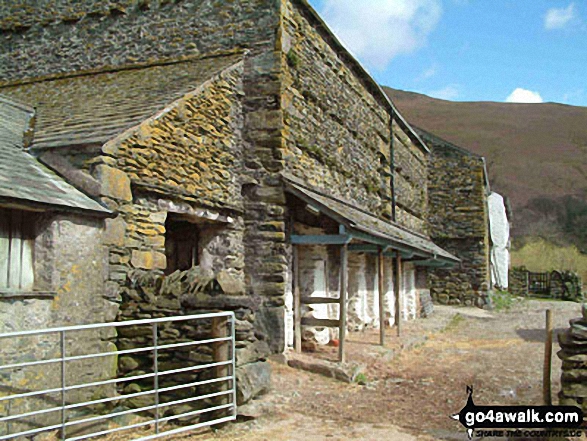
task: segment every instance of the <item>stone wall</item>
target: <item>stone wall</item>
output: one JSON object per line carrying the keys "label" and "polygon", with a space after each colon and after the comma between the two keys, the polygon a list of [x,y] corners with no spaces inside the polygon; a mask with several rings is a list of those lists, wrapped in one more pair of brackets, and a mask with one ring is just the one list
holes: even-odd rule
{"label": "stone wall", "polygon": [[282,18],[281,38],[283,81],[282,105],[284,126],[284,154],[287,170],[306,181],[310,185],[336,197],[342,197],[386,219],[392,219],[391,171],[394,163],[398,223],[423,233],[427,232],[425,219],[427,202],[426,154],[407,133],[404,127],[393,121],[394,149],[392,158],[390,134],[390,112],[386,103],[371,90],[360,73],[347,60],[330,36],[321,31],[307,10],[295,1],[282,1]]}
{"label": "stone wall", "polygon": [[400,124],[394,121],[393,128],[393,144],[394,186],[396,206],[396,219],[399,224],[413,231],[427,235],[429,231],[427,216],[429,203],[428,198],[428,172],[427,167],[429,154],[425,152]]}
{"label": "stone wall", "polygon": [[284,136],[286,166],[288,170],[311,185],[338,196],[342,196],[375,213],[390,216],[390,189],[380,171],[380,156],[389,156],[389,115],[379,101],[369,92],[361,81],[318,30],[296,1],[283,1],[282,6],[283,21],[281,32],[282,50],[283,90],[281,101],[285,129]]}
{"label": "stone wall", "polygon": [[520,296],[527,296],[528,294],[529,283],[528,276],[528,270],[523,266],[521,267],[514,267],[510,269],[508,277],[509,281],[508,291],[515,295]]}
{"label": "stone wall", "polygon": [[561,386],[558,396],[560,405],[575,406],[581,408],[584,413],[587,411],[587,388],[584,381],[587,377],[587,311],[583,305],[581,317],[570,320],[570,327],[564,332],[558,332],[558,339],[561,349],[557,354],[562,361]]}
{"label": "stone wall", "polygon": [[430,269],[429,280],[432,298],[441,303],[462,304],[483,306],[487,301],[487,292],[490,288],[489,257],[489,238],[486,184],[483,158],[426,133],[420,133],[433,152],[429,164],[429,186],[428,184],[430,234],[435,243],[461,259],[463,264],[451,270],[441,269]]}
{"label": "stone wall", "polygon": [[110,246],[109,293],[117,299],[116,286],[125,283],[129,270],[134,269],[162,271],[166,268],[165,245],[165,223],[170,212],[200,225],[200,257],[210,269],[226,270],[235,275],[242,283],[244,279],[244,266],[242,200],[240,192],[243,158],[241,133],[243,123],[241,97],[242,93],[241,67],[237,65],[166,108],[163,113],[105,144],[101,155],[91,160],[90,168],[101,184],[101,195],[104,202],[119,212],[119,217],[106,222],[105,243]]}
{"label": "stone wall", "polygon": [[[15,294],[0,294],[0,333],[114,321],[118,310],[118,304],[104,298],[104,286],[107,275],[107,249],[101,245],[104,220],[68,214],[56,214],[47,212],[39,215],[34,246],[35,266],[35,295],[26,297]],[[5,395],[52,388],[61,383],[60,364],[53,364],[0,372],[0,394]],[[2,364],[60,357],[59,335],[54,334],[50,336],[39,336],[7,340],[3,340],[0,346],[0,358]],[[79,355],[117,350],[114,343],[116,331],[108,330],[66,334],[66,355]],[[68,363],[66,378],[68,384],[97,381],[116,377],[116,356],[94,360],[88,360]],[[5,402],[0,405],[0,414],[8,415],[60,405],[60,398],[56,395],[47,395],[40,399],[17,400],[8,409]],[[113,395],[114,387],[102,387],[70,392],[67,397],[68,402],[78,402]],[[61,422],[59,412],[38,417],[28,422],[45,423]],[[28,424],[12,426],[11,431],[31,428]],[[0,427],[1,435],[7,428],[4,422]],[[14,388],[5,388],[9,383]]]}
{"label": "stone wall", "polygon": [[[266,337],[255,332],[254,325],[258,304],[251,298],[245,296],[243,291],[233,289],[235,280],[223,270],[218,271],[197,266],[187,271],[179,271],[167,276],[159,275],[152,271],[135,270],[130,273],[121,290],[123,302],[120,313],[122,321],[135,318],[181,316],[222,310],[235,312],[235,333],[237,389],[237,403],[242,404],[260,393],[267,391],[269,387],[270,367],[265,361],[270,352]],[[159,351],[159,371],[184,368],[225,360],[213,358],[213,349],[208,345],[197,345]],[[171,344],[213,338],[211,320],[192,320],[161,325],[158,334],[160,344]],[[118,344],[121,350],[149,346],[152,340],[150,327],[120,327]],[[119,371],[122,376],[135,376],[150,370],[152,365],[152,355],[147,352],[120,357]],[[210,379],[217,376],[213,369],[207,368],[188,372],[178,375],[161,377],[160,388]],[[221,384],[209,384],[171,391],[161,395],[161,401],[166,402],[217,391],[222,386],[231,386],[225,382]],[[122,395],[154,389],[152,379],[121,384]],[[170,415],[200,409],[214,405],[214,400],[193,401],[176,409],[168,411]],[[153,396],[148,395],[123,401],[125,407],[135,408],[152,405]],[[191,424],[209,416],[205,414],[190,419]],[[230,336],[228,326],[219,330]]]}
{"label": "stone wall", "polygon": [[5,36],[0,43],[0,77],[3,81],[100,68],[106,66],[118,66],[210,52],[220,50],[231,50],[236,47],[260,47],[267,42],[273,41],[277,22],[277,9],[274,3],[258,0],[228,2],[221,0],[190,0],[186,1],[146,0],[119,0],[106,2],[99,0],[72,0],[42,1],[25,4],[19,0],[2,1],[0,8],[0,28]]}
{"label": "stone wall", "polygon": [[452,269],[436,269],[432,268],[428,270],[428,280],[431,294],[434,300],[443,304],[463,304],[468,306],[475,305],[481,307],[487,304],[490,286],[487,279],[486,256],[487,244],[478,238],[471,238],[467,239],[436,239],[434,243],[461,259],[461,264]]}
{"label": "stone wall", "polygon": [[[246,223],[243,213],[244,200],[241,191],[244,174],[242,91],[242,64],[237,64],[178,101],[166,107],[165,111],[104,145],[100,156],[91,160],[90,168],[100,182],[103,200],[121,214],[115,219],[107,221],[105,241],[110,247],[108,294],[120,302],[119,320],[126,320],[190,314],[215,310],[234,310],[238,312],[237,341],[237,376],[245,378],[239,392],[239,402],[244,402],[265,388],[269,376],[268,365],[260,362],[269,352],[268,334],[254,331],[255,314],[263,305],[250,294],[250,280],[245,273],[245,247]],[[199,233],[198,266],[193,269],[210,275],[218,286],[213,289],[214,299],[203,299],[189,290],[193,287],[176,272],[165,278],[163,272],[168,264],[165,253],[166,222],[171,215],[192,223]],[[192,360],[201,361],[210,359],[209,347],[196,354],[167,353],[162,359],[162,370]],[[151,361],[146,357],[121,357],[118,370],[124,375],[139,375]],[[122,328],[118,343],[121,348],[145,346],[149,338],[133,329]],[[206,328],[189,328],[163,331],[162,338],[171,343],[181,338],[196,338],[206,333]],[[149,383],[124,384],[120,392],[129,393],[145,390]],[[140,407],[153,397],[146,396],[141,400],[129,400],[129,407]],[[190,390],[184,390],[165,399],[181,398]],[[185,381],[197,381],[201,375],[183,376]],[[261,378],[261,383],[251,380],[250,375]]]}

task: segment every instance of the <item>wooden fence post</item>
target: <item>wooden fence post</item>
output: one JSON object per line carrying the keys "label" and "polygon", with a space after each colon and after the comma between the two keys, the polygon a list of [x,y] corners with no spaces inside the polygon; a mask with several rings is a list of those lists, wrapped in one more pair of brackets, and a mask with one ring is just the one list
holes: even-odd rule
{"label": "wooden fence post", "polygon": [[383,346],[385,345],[385,318],[384,295],[384,259],[383,250],[380,246],[378,256],[378,287],[379,309],[380,335],[380,345]]}
{"label": "wooden fence post", "polygon": [[552,310],[547,308],[546,313],[546,330],[543,377],[543,399],[545,405],[552,405],[551,390],[551,376],[552,366],[551,362],[552,356],[552,337],[553,331]]}
{"label": "wooden fence post", "polygon": [[401,257],[399,251],[396,250],[396,256],[394,260],[394,277],[393,284],[394,282],[395,305],[395,318],[397,333],[397,337],[401,336],[401,297],[401,286],[402,282],[401,269]]}
{"label": "wooden fence post", "polygon": [[345,346],[346,332],[347,310],[347,281],[348,263],[347,246],[346,244],[341,247],[340,254],[340,290],[339,325],[339,362],[345,362]]}

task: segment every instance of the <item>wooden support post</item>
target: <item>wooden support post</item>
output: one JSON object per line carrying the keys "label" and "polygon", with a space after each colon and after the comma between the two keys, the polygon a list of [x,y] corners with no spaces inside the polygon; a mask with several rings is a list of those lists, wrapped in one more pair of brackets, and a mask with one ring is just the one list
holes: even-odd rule
{"label": "wooden support post", "polygon": [[339,299],[340,297],[339,318],[339,362],[344,363],[345,361],[345,350],[344,352],[346,333],[347,309],[347,283],[348,261],[347,246],[346,244],[341,247],[340,254],[340,292]]}
{"label": "wooden support post", "polygon": [[385,345],[385,318],[384,295],[384,259],[383,250],[380,246],[378,256],[378,287],[379,309],[380,335],[380,345],[383,346]]}
{"label": "wooden support post", "polygon": [[[231,359],[231,341],[212,342],[213,362],[219,362],[226,361]],[[228,317],[213,317],[211,325],[211,338],[221,338],[229,336]],[[215,378],[220,378],[230,376],[231,365],[214,366],[214,374]],[[217,406],[228,404],[232,396],[231,393],[214,398],[214,405]],[[215,392],[225,391],[229,389],[229,383],[226,381],[216,383]],[[219,418],[228,416],[231,408],[215,411],[212,418]]]}
{"label": "wooden support post", "polygon": [[546,313],[546,330],[544,363],[543,378],[543,396],[544,404],[549,406],[552,405],[551,390],[551,373],[552,367],[551,363],[552,355],[552,337],[553,331],[552,310],[547,308]]}
{"label": "wooden support post", "polygon": [[401,257],[398,251],[397,256],[394,260],[394,270],[393,279],[395,299],[395,321],[397,332],[397,337],[401,336],[401,286],[402,282]]}
{"label": "wooden support post", "polygon": [[297,245],[293,245],[293,264],[294,308],[294,333],[295,351],[299,353],[301,352],[302,347],[301,318],[301,302],[300,285],[299,262],[299,250]]}

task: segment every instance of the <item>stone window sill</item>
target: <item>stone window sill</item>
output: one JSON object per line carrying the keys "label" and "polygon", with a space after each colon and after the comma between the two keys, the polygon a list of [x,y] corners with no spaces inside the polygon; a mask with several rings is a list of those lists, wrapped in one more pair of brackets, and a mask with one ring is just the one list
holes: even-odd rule
{"label": "stone window sill", "polygon": [[0,290],[0,300],[7,299],[29,298],[34,299],[52,299],[58,294],[53,291],[14,291]]}

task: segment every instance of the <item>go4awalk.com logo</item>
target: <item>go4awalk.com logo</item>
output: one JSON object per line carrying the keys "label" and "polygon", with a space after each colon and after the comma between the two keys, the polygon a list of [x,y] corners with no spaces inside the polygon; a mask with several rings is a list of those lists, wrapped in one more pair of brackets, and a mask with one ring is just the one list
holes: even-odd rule
{"label": "go4awalk.com logo", "polygon": [[[476,406],[473,401],[473,389],[470,385],[466,387],[468,396],[466,404],[459,413],[452,415],[453,419],[458,420],[467,430],[470,440],[474,432],[477,436],[541,436],[546,437],[553,436],[579,436],[582,430],[568,430],[579,428],[583,421],[583,412],[579,407],[573,406]],[[541,429],[537,431],[530,431],[524,429]]]}

